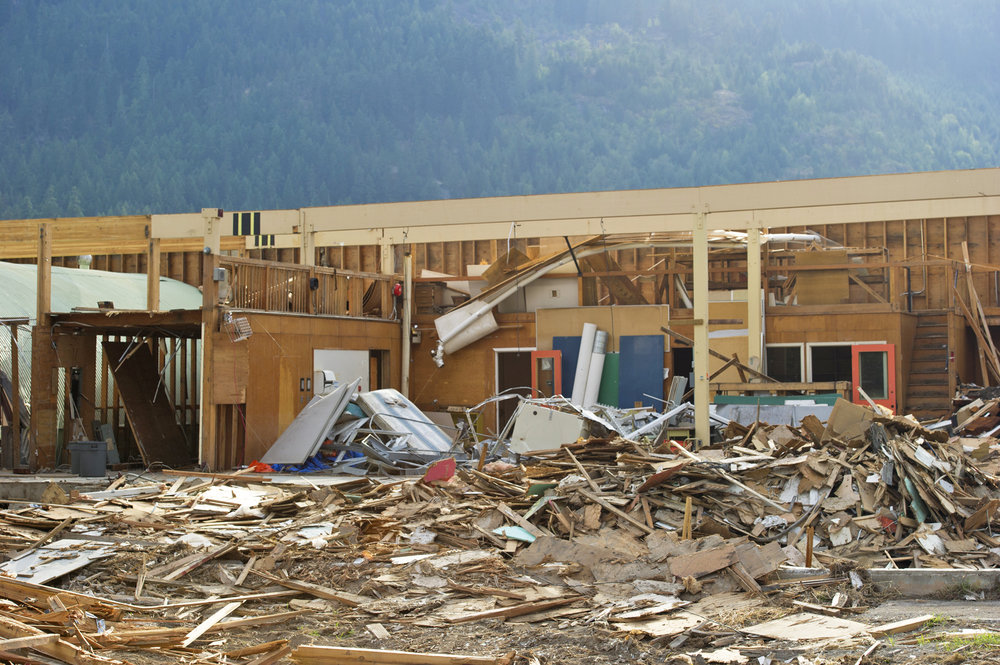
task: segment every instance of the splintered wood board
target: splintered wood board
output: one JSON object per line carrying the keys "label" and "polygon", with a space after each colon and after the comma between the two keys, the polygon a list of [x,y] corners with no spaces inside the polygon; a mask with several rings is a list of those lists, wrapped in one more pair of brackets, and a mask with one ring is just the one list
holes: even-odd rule
{"label": "splintered wood board", "polygon": [[383,665],[499,665],[501,659],[494,657],[425,653],[312,645],[299,647],[293,651],[291,657],[294,661],[307,665],[346,665],[372,663]]}
{"label": "splintered wood board", "polygon": [[612,625],[619,630],[631,632],[640,632],[655,637],[667,637],[679,634],[701,623],[704,619],[692,613],[681,611],[662,617],[658,617],[634,621],[613,622]]}
{"label": "splintered wood board", "polygon": [[814,640],[836,638],[847,638],[868,631],[869,625],[836,617],[832,617],[808,613],[796,613],[782,618],[762,623],[743,629],[747,633],[777,639],[795,641]]}

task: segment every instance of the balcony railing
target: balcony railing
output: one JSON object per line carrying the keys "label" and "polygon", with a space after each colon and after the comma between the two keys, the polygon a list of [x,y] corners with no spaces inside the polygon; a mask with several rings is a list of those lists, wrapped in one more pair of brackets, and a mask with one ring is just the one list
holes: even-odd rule
{"label": "balcony railing", "polygon": [[229,292],[227,302],[235,309],[388,319],[395,319],[399,313],[395,310],[392,288],[398,276],[347,271],[332,268],[279,264],[263,260],[232,257],[222,257],[219,265],[228,271]]}

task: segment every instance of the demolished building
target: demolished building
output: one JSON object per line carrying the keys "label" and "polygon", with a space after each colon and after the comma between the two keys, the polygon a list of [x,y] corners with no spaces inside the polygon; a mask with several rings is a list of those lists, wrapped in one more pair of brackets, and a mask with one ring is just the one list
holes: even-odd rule
{"label": "demolished building", "polygon": [[[687,438],[709,438],[709,404],[750,400],[752,405],[809,401],[829,405],[837,393],[862,404],[866,398],[923,419],[948,415],[959,383],[993,384],[1000,372],[990,330],[1000,309],[996,281],[998,170],[977,170],[706,187],[236,212],[208,209],[192,214],[3,222],[2,259],[39,264],[30,389],[32,468],[54,467],[60,422],[69,392],[54,384],[81,367],[85,430],[103,424],[146,464],[196,462],[210,469],[228,469],[260,458],[316,394],[325,369],[344,381],[360,377],[365,391],[394,387],[426,413],[462,420],[461,411],[512,389],[528,396],[541,377],[568,395],[584,323],[605,331],[607,378],[629,377],[602,394],[609,406],[664,408],[674,378],[688,379],[695,412]],[[51,265],[77,266],[81,255],[93,255],[93,269],[147,274],[147,307],[114,308],[114,286],[98,302],[66,312],[51,311]],[[141,416],[132,417],[114,374],[99,349],[117,342],[135,363],[138,382],[153,386],[141,409],[157,409],[159,391],[183,435],[142,456]],[[202,307],[162,312],[158,294],[161,275],[202,288]],[[499,401],[487,404],[475,426],[486,435],[501,432],[517,402]]]}
{"label": "demolished building", "polygon": [[[1000,514],[1000,393],[991,387],[1000,377],[992,330],[1000,312],[995,246],[1000,242],[1000,169],[714,187],[259,211],[1,222],[0,254],[35,287],[16,310],[1,297],[0,359],[5,466],[34,471],[74,463],[85,442],[118,455],[117,476],[92,488],[65,491],[54,483],[29,501],[3,498],[0,658],[33,663],[7,651],[30,649],[62,662],[189,662],[252,665],[282,662],[564,663],[566,645],[521,654],[525,633],[547,625],[575,641],[602,629],[601,645],[574,652],[582,662],[621,662],[620,654],[595,657],[609,643],[657,661],[682,652],[687,662],[740,662],[809,656],[828,647],[854,663],[891,646],[884,636],[925,629],[935,618],[909,611],[902,621],[874,620],[863,612],[884,593],[919,595],[955,587],[974,597],[995,586],[1000,544],[991,528]],[[98,282],[71,301],[57,299],[56,282]],[[489,644],[469,624],[515,619]],[[317,455],[335,467],[321,478],[298,473]],[[477,654],[405,653],[461,645]],[[325,643],[341,620],[355,628]],[[84,254],[94,257],[87,276],[76,267]],[[956,392],[970,397],[956,413]]]}

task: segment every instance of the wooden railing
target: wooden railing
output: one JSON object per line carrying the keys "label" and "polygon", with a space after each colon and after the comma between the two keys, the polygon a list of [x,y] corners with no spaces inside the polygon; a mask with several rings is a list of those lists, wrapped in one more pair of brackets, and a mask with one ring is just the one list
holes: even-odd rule
{"label": "wooden railing", "polygon": [[394,319],[400,314],[393,307],[392,286],[399,280],[399,276],[347,271],[330,268],[281,264],[255,259],[222,257],[219,265],[228,271],[229,292],[226,303],[233,308],[274,312]]}

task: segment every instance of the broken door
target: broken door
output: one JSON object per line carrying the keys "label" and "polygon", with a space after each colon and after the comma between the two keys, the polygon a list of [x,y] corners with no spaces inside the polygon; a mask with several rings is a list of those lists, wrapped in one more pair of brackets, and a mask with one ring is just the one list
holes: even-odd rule
{"label": "broken door", "polygon": [[532,391],[532,398],[547,398],[562,394],[561,377],[561,351],[531,351],[532,373],[531,381]]}
{"label": "broken door", "polygon": [[852,384],[853,388],[852,401],[858,404],[867,404],[866,400],[860,395],[859,386],[876,403],[887,407],[895,413],[896,409],[895,361],[893,344],[873,344],[869,345],[853,345],[851,349],[852,355]]}

